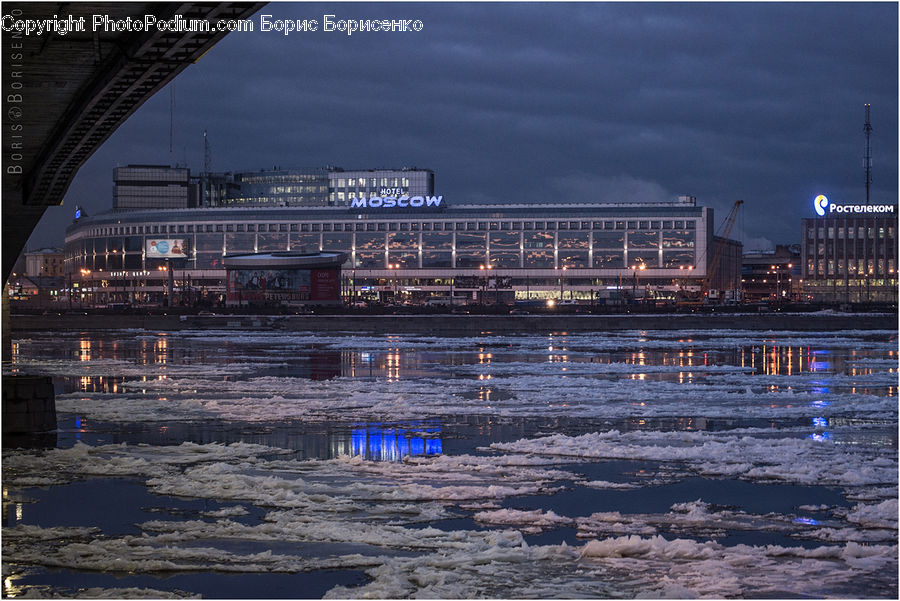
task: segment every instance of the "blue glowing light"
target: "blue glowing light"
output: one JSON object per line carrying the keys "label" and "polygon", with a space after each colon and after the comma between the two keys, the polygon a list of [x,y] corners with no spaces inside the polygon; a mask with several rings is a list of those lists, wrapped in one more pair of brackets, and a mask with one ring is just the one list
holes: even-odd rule
{"label": "blue glowing light", "polygon": [[814,433],[809,435],[808,438],[813,440],[817,442],[825,442],[831,440],[831,434],[828,432],[824,432],[820,433]]}
{"label": "blue glowing light", "polygon": [[793,523],[799,524],[810,525],[819,525],[819,521],[812,518],[804,517],[798,517],[793,520]]}
{"label": "blue glowing light", "polygon": [[828,422],[827,418],[821,417],[812,418],[812,425],[817,428],[828,428]]}

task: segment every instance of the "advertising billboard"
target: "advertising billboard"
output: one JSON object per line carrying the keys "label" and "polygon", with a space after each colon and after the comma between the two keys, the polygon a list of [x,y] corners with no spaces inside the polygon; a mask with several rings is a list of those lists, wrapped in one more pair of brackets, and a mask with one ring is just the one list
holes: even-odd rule
{"label": "advertising billboard", "polygon": [[146,244],[146,258],[153,258],[170,259],[173,258],[187,258],[187,248],[185,239],[147,239]]}

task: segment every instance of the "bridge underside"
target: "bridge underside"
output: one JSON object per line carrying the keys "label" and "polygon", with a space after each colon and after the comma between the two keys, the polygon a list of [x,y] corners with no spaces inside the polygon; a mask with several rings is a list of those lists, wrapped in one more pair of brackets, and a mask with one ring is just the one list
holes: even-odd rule
{"label": "bridge underside", "polygon": [[[92,3],[3,3],[3,14],[22,19],[85,18],[85,31],[62,35],[47,33],[40,35],[11,32],[2,34],[4,97],[2,211],[2,261],[5,280],[47,206],[59,206],[78,169],[131,114],[186,67],[197,60],[228,32],[216,32],[216,21],[248,18],[265,3]],[[145,32],[92,32],[92,15],[107,15],[112,21],[153,15],[160,21],[170,21],[178,14],[186,20],[207,20],[213,25],[208,32],[168,32],[153,28]]]}

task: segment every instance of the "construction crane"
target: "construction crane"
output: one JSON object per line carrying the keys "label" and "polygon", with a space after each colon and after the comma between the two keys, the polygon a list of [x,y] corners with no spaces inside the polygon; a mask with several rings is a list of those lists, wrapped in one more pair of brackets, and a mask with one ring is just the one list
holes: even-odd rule
{"label": "construction crane", "polygon": [[716,245],[715,240],[707,241],[707,248],[714,245],[714,252],[709,263],[706,276],[703,281],[701,293],[701,298],[705,298],[708,294],[712,282],[717,272],[726,244],[727,240],[736,220],[740,208],[744,201],[739,199],[733,206],[723,226],[720,237],[724,240],[722,244]]}

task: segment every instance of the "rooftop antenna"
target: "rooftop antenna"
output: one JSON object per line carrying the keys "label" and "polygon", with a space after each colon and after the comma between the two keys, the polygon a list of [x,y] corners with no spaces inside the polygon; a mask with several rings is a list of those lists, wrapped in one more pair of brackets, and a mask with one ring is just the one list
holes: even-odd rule
{"label": "rooftop antenna", "polygon": [[204,142],[204,172],[208,174],[211,172],[211,150],[208,139],[207,131],[205,129],[203,134]]}
{"label": "rooftop antenna", "polygon": [[864,161],[866,174],[865,178],[866,194],[866,204],[868,205],[870,201],[870,186],[872,182],[872,176],[871,172],[872,168],[872,162],[870,138],[872,130],[870,122],[870,104],[865,104],[865,109],[866,117],[864,129],[866,140],[866,148]]}
{"label": "rooftop antenna", "polygon": [[173,152],[174,124],[174,110],[175,104],[174,87],[174,83],[170,85],[170,117],[169,140],[169,147],[170,159]]}

